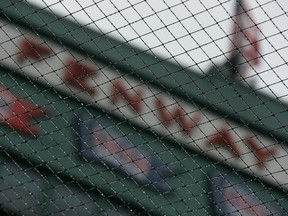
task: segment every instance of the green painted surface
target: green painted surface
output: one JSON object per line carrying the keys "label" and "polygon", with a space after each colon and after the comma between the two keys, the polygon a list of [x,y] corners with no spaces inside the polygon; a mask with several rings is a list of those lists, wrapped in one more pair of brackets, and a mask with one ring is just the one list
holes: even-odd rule
{"label": "green painted surface", "polygon": [[[52,89],[43,87],[2,68],[0,72],[1,82],[13,92],[50,110],[49,118],[44,117],[35,121],[42,129],[43,135],[36,139],[21,136],[16,132],[0,126],[1,150],[18,156],[14,160],[25,158],[34,166],[52,171],[55,175],[64,176],[67,182],[72,181],[89,189],[96,189],[100,191],[109,199],[115,197],[119,198],[128,204],[151,213],[167,215],[177,215],[188,211],[193,215],[210,215],[208,207],[210,203],[207,193],[207,181],[205,173],[216,169],[222,172],[235,175],[236,180],[247,182],[250,188],[267,200],[276,200],[283,209],[288,210],[284,203],[287,197],[285,193],[248,176],[244,176],[234,170],[212,161],[204,156],[185,149],[163,138],[157,137],[147,131],[143,131],[129,123],[109,115],[97,109],[81,104],[69,96],[62,95]],[[178,66],[162,60],[110,38],[99,34],[63,19],[59,19],[55,16],[42,10],[38,11],[22,1],[16,0],[9,1],[3,0],[0,4],[1,16],[47,37],[56,42],[61,43],[84,54],[88,54],[97,60],[114,67],[122,72],[141,79],[179,96],[187,101],[192,101],[204,108],[230,118],[238,122],[274,137],[285,143],[288,138],[286,131],[288,115],[286,105],[241,85],[228,83],[225,79],[218,76],[212,75],[208,79]],[[185,173],[167,180],[175,190],[172,194],[162,195],[146,187],[140,187],[132,180],[97,163],[90,164],[84,161],[78,154],[76,146],[74,124],[76,113],[89,112],[96,118],[104,122],[108,128],[117,125],[131,140],[138,147],[159,155],[169,165],[179,160],[186,169]]]}
{"label": "green painted surface", "polygon": [[[270,187],[256,180],[243,176],[235,171],[212,161],[203,155],[188,151],[174,143],[172,143],[165,139],[155,136],[149,132],[139,130],[129,123],[109,115],[97,109],[82,105],[73,98],[57,93],[53,89],[49,89],[31,82],[29,80],[2,68],[0,72],[1,84],[5,85],[9,90],[19,96],[37,104],[42,107],[46,107],[50,112],[49,117],[43,117],[34,122],[42,129],[42,134],[38,139],[19,135],[17,132],[0,126],[1,150],[17,156],[12,159],[16,161],[23,159],[27,159],[32,167],[47,169],[51,171],[56,176],[65,176],[66,181],[84,185],[87,190],[95,190],[100,191],[109,199],[115,197],[119,198],[124,202],[137,208],[142,209],[151,213],[167,215],[177,215],[186,212],[190,212],[194,215],[210,215],[208,206],[210,205],[209,197],[207,193],[207,182],[206,173],[212,170],[216,170],[234,175],[242,181],[246,181],[253,191],[257,191],[268,199],[276,200],[280,203],[286,199],[286,195],[277,189],[270,189]],[[75,114],[84,112],[88,112],[95,118],[104,123],[105,127],[116,127],[129,137],[132,143],[138,147],[153,154],[159,155],[167,165],[180,162],[187,171],[175,177],[168,178],[167,180],[174,190],[172,194],[161,194],[148,187],[139,186],[132,180],[126,176],[109,169],[98,163],[88,163],[79,156],[77,148],[76,133],[73,127],[75,123]]]}
{"label": "green painted surface", "polygon": [[36,167],[33,168],[22,163],[9,160],[8,157],[1,154],[0,177],[0,204],[3,211],[10,212],[10,215],[38,215],[42,216],[47,215],[67,215],[71,216],[75,215],[79,215],[83,216],[88,215],[121,215],[125,216],[134,215],[139,211],[134,212],[131,208],[128,210],[124,203],[120,204],[111,200],[104,196],[92,190],[84,190],[72,181],[68,182],[65,184],[54,176],[43,173],[39,173],[39,169]]}

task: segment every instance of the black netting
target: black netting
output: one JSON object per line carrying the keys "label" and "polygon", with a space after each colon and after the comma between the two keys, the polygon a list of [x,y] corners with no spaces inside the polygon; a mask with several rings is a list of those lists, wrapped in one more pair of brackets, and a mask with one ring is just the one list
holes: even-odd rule
{"label": "black netting", "polygon": [[17,0],[1,0],[0,5],[0,134],[1,138],[0,193],[0,215],[190,215],[287,215],[288,208],[286,204],[288,185],[287,160],[287,74],[287,7],[283,0],[272,1],[242,0],[225,1],[215,0],[196,1],[188,0],[158,1],[68,0],[57,1]]}

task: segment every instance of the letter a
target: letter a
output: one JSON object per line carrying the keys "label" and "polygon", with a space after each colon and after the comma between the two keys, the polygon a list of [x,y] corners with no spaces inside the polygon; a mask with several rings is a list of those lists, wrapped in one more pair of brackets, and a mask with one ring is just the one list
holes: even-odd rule
{"label": "letter a", "polygon": [[236,157],[240,157],[240,151],[235,143],[231,134],[227,128],[225,127],[224,127],[220,129],[217,134],[213,135],[210,137],[208,137],[208,142],[213,145],[216,145],[225,147]]}

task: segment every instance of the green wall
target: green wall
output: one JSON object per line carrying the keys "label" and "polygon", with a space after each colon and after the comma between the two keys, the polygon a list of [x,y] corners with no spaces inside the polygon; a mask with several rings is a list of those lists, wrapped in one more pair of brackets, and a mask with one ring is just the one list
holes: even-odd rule
{"label": "green wall", "polygon": [[[32,138],[20,135],[16,132],[1,126],[0,131],[1,143],[1,152],[11,155],[11,160],[21,163],[25,161],[26,165],[35,168],[45,175],[53,175],[63,180],[64,184],[74,183],[81,186],[85,190],[102,194],[103,198],[115,200],[137,211],[145,211],[156,214],[173,215],[190,212],[194,215],[210,215],[210,210],[206,207],[211,204],[209,199],[207,173],[212,170],[218,170],[223,173],[232,174],[237,181],[246,182],[249,187],[267,201],[276,199],[280,206],[288,211],[287,205],[284,205],[286,197],[285,193],[262,182],[255,178],[243,175],[238,171],[211,160],[202,155],[186,149],[177,144],[160,137],[155,136],[151,132],[143,131],[130,123],[114,117],[95,108],[90,107],[79,102],[72,97],[60,94],[56,91],[37,84],[2,67],[0,71],[1,84],[5,85],[9,90],[19,96],[37,104],[49,110],[49,116],[35,119],[35,123],[42,131],[42,135],[37,138]],[[106,167],[99,163],[89,163],[79,156],[77,148],[76,133],[74,128],[76,115],[85,112],[89,112],[95,118],[104,123],[105,127],[118,127],[131,141],[137,147],[153,154],[157,154],[168,166],[177,162],[182,164],[186,171],[179,175],[166,179],[173,189],[173,193],[167,194],[161,194],[146,186],[140,186],[129,178]]]}
{"label": "green wall", "polygon": [[[9,155],[11,160],[35,169],[47,176],[51,175],[61,180],[65,184],[73,183],[84,190],[94,194],[104,200],[108,200],[135,212],[168,215],[176,215],[189,212],[193,215],[207,215],[211,213],[208,207],[211,203],[209,199],[207,173],[216,169],[225,174],[231,174],[236,181],[245,182],[253,191],[267,202],[276,201],[280,207],[287,212],[288,208],[285,204],[287,197],[286,193],[261,181],[255,177],[242,174],[237,170],[212,160],[201,154],[188,150],[174,142],[137,127],[131,123],[113,116],[100,110],[81,103],[71,96],[61,94],[54,89],[40,85],[33,81],[21,76],[6,68],[0,68],[1,83],[20,97],[26,99],[50,110],[49,116],[35,119],[35,124],[40,127],[43,133],[38,139],[22,136],[15,132],[0,125],[1,149],[1,154]],[[227,82],[224,78],[214,75],[208,78],[200,76],[168,62],[163,61],[117,41],[106,37],[88,29],[84,31],[82,27],[43,11],[33,8],[22,1],[17,0],[9,1],[4,0],[0,2],[1,17],[40,34],[86,55],[93,56],[98,61],[112,66],[123,73],[140,79],[178,96],[187,101],[193,100],[196,104],[220,115],[226,116],[239,123],[250,127],[262,133],[269,131],[270,135],[285,145],[288,138],[286,131],[287,110],[287,106],[279,102],[239,84]],[[89,163],[79,156],[77,148],[77,142],[74,128],[76,115],[85,112],[89,112],[108,127],[117,125],[129,138],[133,144],[139,148],[161,157],[168,166],[177,162],[182,164],[186,171],[178,176],[166,179],[173,189],[173,193],[167,194],[161,194],[148,187],[139,185],[126,176],[116,172],[98,163]],[[261,125],[256,119],[262,119]]]}

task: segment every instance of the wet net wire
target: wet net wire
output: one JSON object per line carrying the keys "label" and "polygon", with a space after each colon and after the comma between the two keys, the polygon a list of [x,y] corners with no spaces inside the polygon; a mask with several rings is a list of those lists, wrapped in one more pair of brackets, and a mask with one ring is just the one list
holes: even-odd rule
{"label": "wet net wire", "polygon": [[0,200],[1,215],[287,215],[287,130],[286,74],[287,60],[287,8],[283,1],[247,1],[243,0],[227,1],[151,1],[105,1],[33,1],[5,0],[0,2],[0,51],[1,55],[0,86],[0,131],[1,135]]}

